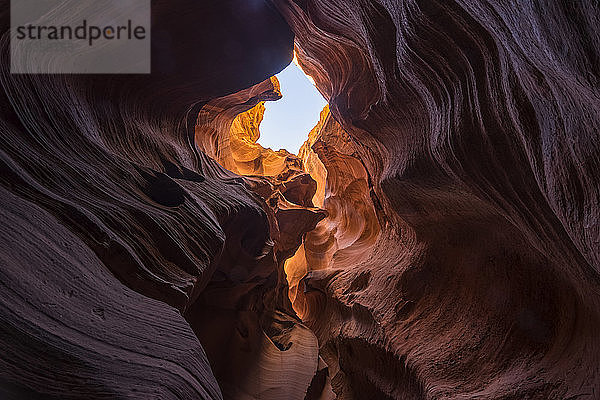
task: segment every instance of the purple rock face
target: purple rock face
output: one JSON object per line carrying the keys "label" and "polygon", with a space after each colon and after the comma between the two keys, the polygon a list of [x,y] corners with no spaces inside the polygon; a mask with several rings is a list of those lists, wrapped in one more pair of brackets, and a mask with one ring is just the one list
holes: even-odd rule
{"label": "purple rock face", "polygon": [[[9,4],[4,0],[0,13],[0,117],[0,215],[0,399],[92,399],[109,398],[170,399],[594,399],[600,396],[600,245],[600,170],[599,9],[595,1],[436,1],[291,0],[161,1],[152,2],[152,75],[13,75],[9,67]],[[330,103],[298,156],[262,149],[256,142],[262,102],[282,96],[272,76],[291,62],[293,45],[303,68]]]}

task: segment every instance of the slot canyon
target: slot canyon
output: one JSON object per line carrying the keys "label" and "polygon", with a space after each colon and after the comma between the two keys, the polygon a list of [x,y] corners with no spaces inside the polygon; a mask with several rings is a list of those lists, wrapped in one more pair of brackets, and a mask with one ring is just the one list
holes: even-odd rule
{"label": "slot canyon", "polygon": [[[11,74],[10,1],[1,0],[0,208],[0,399],[226,399],[241,400],[600,399],[600,6],[593,0],[152,0],[152,66],[150,74]],[[258,144],[265,105],[286,95],[275,76],[295,58],[328,103],[297,155]],[[55,62],[31,55],[32,62]]]}

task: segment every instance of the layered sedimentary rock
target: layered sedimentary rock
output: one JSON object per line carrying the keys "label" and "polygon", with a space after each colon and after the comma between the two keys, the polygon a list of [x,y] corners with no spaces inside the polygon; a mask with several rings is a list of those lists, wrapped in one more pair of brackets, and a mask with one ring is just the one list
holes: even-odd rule
{"label": "layered sedimentary rock", "polygon": [[[152,75],[143,76],[88,76],[12,75],[9,71],[8,2],[2,2],[1,79],[2,84],[0,142],[2,208],[0,290],[0,393],[2,399],[189,398],[303,398],[319,368],[317,339],[291,311],[282,270],[277,267],[271,230],[275,214],[253,190],[252,182],[242,180],[197,149],[194,128],[199,109],[211,100],[251,86],[280,71],[292,58],[292,35],[279,13],[263,1],[185,2],[153,2]],[[293,253],[303,232],[292,225],[290,241],[282,249]],[[310,230],[322,214],[317,210],[307,211],[306,230]]]}
{"label": "layered sedimentary rock", "polygon": [[[309,317],[311,309],[319,309],[318,305],[312,306],[305,304],[306,298],[303,293],[312,288],[305,285],[309,280],[303,280],[309,273],[313,283],[318,273],[333,274],[360,263],[369,257],[371,248],[375,243],[380,231],[379,223],[370,190],[370,178],[361,160],[355,152],[351,139],[334,119],[327,106],[321,113],[320,121],[310,133],[309,137],[300,150],[300,156],[306,169],[317,181],[317,190],[314,201],[327,211],[327,217],[305,236],[305,240],[295,255],[286,261],[285,270],[290,289],[290,298],[298,314],[303,317]],[[362,274],[358,281],[368,280],[367,276]]]}
{"label": "layered sedimentary rock", "polygon": [[[0,229],[0,397],[10,399],[182,398],[271,399],[540,399],[597,398],[600,392],[599,168],[599,9],[593,1],[532,3],[524,1],[231,0],[215,2],[153,1],[153,73],[148,76],[70,76],[10,75],[8,68],[8,4],[1,8],[0,189],[3,225]],[[293,31],[299,62],[329,102],[298,156],[257,145],[265,101],[275,101],[282,95],[274,75],[292,59]]]}
{"label": "layered sedimentary rock", "polygon": [[[264,101],[276,101],[281,95],[277,78],[272,77],[248,89],[209,101],[199,112],[195,132],[198,148],[225,168],[220,172],[242,182],[262,200],[268,218],[272,245],[264,257],[257,259],[239,257],[238,252],[226,249],[223,256],[231,267],[226,270],[220,269],[191,310],[186,314],[207,352],[225,397],[230,398],[282,399],[304,398],[309,390],[316,399],[326,388],[318,373],[326,367],[319,365],[318,345],[315,335],[303,325],[293,311],[289,300],[283,264],[300,246],[306,232],[313,230],[326,213],[313,206],[312,200],[317,187],[316,183],[302,167],[302,160],[284,150],[275,151],[264,148],[256,142],[260,138],[259,126],[265,112]],[[211,321],[219,321],[220,328],[216,330]]]}
{"label": "layered sedimentary rock", "polygon": [[[600,384],[599,299],[599,166],[598,7],[592,2],[549,2],[545,3],[468,1],[274,1],[296,34],[298,61],[330,102],[331,114],[348,135],[340,135],[338,129],[324,129],[308,154],[316,153],[327,171],[327,188],[340,188],[331,176],[362,176],[358,190],[338,202],[340,209],[350,210],[351,197],[366,211],[340,218],[335,227],[324,224],[307,235],[303,248],[286,267],[299,272],[291,280],[292,300],[316,335],[339,399],[400,398],[597,398]],[[358,248],[349,261],[335,243],[353,243],[357,227],[373,220],[373,242]],[[325,206],[336,195],[325,190]],[[349,156],[358,163],[338,162]],[[295,280],[305,289],[294,292]]]}

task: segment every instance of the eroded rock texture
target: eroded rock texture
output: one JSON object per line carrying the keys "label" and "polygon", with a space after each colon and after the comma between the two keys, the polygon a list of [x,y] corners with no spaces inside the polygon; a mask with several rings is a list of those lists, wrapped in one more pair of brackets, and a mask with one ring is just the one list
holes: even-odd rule
{"label": "eroded rock texture", "polygon": [[[0,187],[2,224],[0,228],[0,397],[10,399],[189,398],[224,399],[594,399],[600,396],[599,233],[599,10],[595,1],[441,1],[293,0],[162,1],[153,1],[153,73],[148,76],[67,76],[9,74],[8,1],[1,1]],[[292,59],[293,33],[299,61],[329,102],[298,156],[257,145],[265,101],[275,101],[282,95],[274,75]]]}
{"label": "eroded rock texture", "polygon": [[[230,267],[219,269],[194,306],[187,314],[211,360],[218,360],[212,365],[226,398],[286,399],[303,398],[310,390],[316,398],[327,389],[323,361],[319,362],[318,345],[315,335],[296,318],[288,297],[287,285],[283,264],[300,246],[306,232],[313,230],[326,213],[311,204],[318,184],[303,169],[301,159],[283,150],[275,152],[256,143],[260,135],[259,128],[264,112],[264,101],[277,100],[281,95],[277,79],[273,77],[245,90],[212,100],[201,108],[195,129],[198,148],[217,161],[228,170],[221,169],[219,175],[233,177],[250,189],[262,202],[269,221],[269,229],[272,245],[261,258],[240,257],[239,252],[226,249],[222,255]],[[215,329],[211,321],[219,321],[220,329]]]}
{"label": "eroded rock texture", "polygon": [[592,1],[567,2],[483,1],[306,1],[274,1],[296,34],[297,58],[330,102],[331,114],[343,129],[331,124],[309,140],[303,158],[326,179],[323,207],[330,212],[286,266],[292,273],[290,284],[293,303],[318,338],[338,399],[504,398],[596,398],[600,396],[599,343],[599,166],[598,5]]}
{"label": "eroded rock texture", "polygon": [[[281,16],[265,1],[153,2],[153,74],[146,76],[77,76],[13,75],[9,73],[8,1],[2,2],[1,79],[2,84],[0,142],[2,208],[0,289],[0,398],[5,399],[175,398],[180,399],[259,398],[264,399],[303,398],[319,366],[316,336],[302,325],[291,309],[283,269],[277,266],[276,251],[295,252],[304,230],[311,230],[323,214],[317,209],[305,211],[305,226],[280,231],[290,236],[284,246],[270,231],[276,225],[275,213],[253,189],[253,184],[226,170],[196,147],[194,127],[200,108],[208,102],[262,82],[291,61],[293,36]],[[295,219],[292,206],[278,208],[283,220]]]}

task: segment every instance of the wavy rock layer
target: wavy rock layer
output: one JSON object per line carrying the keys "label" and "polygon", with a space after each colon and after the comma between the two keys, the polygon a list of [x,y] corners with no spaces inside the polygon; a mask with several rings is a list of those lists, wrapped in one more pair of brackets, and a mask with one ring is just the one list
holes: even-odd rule
{"label": "wavy rock layer", "polygon": [[[0,143],[2,220],[0,231],[0,397],[10,399],[190,398],[265,399],[596,399],[600,391],[600,292],[599,209],[600,11],[593,0],[548,2],[463,0],[279,0],[167,1],[153,1],[152,75],[145,76],[71,76],[13,75],[9,73],[8,1],[0,1]],[[293,30],[299,61],[330,103],[298,156],[264,149],[256,143],[265,102],[282,96],[274,75],[292,60]]]}
{"label": "wavy rock layer", "polygon": [[[146,76],[80,76],[10,75],[9,70],[8,4],[1,3],[1,65],[0,186],[3,224],[0,230],[0,347],[0,395],[1,399],[194,398],[303,398],[319,368],[317,339],[292,313],[282,268],[277,269],[276,252],[295,252],[304,230],[311,230],[322,215],[317,209],[304,211],[304,228],[285,229],[286,241],[271,236],[275,213],[254,191],[253,183],[223,169],[219,164],[198,150],[194,140],[194,122],[203,104],[261,82],[282,69],[292,58],[292,34],[280,15],[264,1],[245,1],[153,2],[153,74]],[[292,219],[292,206],[278,208],[282,221]]]}
{"label": "wavy rock layer", "polygon": [[[290,288],[290,298],[298,315],[305,316],[309,310],[304,293],[312,289],[320,289],[311,287],[319,280],[319,274],[330,274],[341,271],[350,266],[360,263],[368,257],[370,249],[376,242],[380,229],[369,187],[370,178],[361,160],[354,151],[351,139],[334,119],[326,105],[321,114],[320,121],[310,133],[309,138],[302,147],[299,154],[306,169],[317,182],[317,190],[314,201],[327,211],[327,217],[306,235],[302,246],[294,256],[286,261],[285,270]],[[311,285],[307,285],[308,279],[300,283],[309,273]],[[367,278],[362,273],[359,282]]]}
{"label": "wavy rock layer", "polygon": [[293,29],[300,65],[313,77],[319,90],[328,98],[334,122],[323,122],[304,149],[303,159],[324,189],[323,206],[330,215],[308,234],[300,251],[286,264],[293,304],[319,339],[321,355],[327,363],[334,391],[340,399],[392,398],[397,399],[519,398],[553,399],[598,397],[600,384],[599,253],[600,156],[598,129],[600,120],[598,7],[591,1],[550,3],[466,1],[273,1]]}
{"label": "wavy rock layer", "polygon": [[[287,284],[282,265],[300,246],[306,232],[313,230],[318,222],[326,215],[324,211],[314,207],[312,202],[317,186],[316,182],[302,169],[302,160],[284,150],[275,152],[256,143],[260,136],[259,127],[265,110],[264,101],[281,99],[278,81],[273,77],[248,89],[210,101],[200,110],[195,130],[198,147],[225,168],[220,174],[233,176],[244,175],[236,178],[256,194],[264,203],[264,209],[268,217],[271,237],[273,244],[264,257],[257,259],[239,257],[238,252],[226,248],[223,257],[231,267],[226,270],[221,268],[206,288],[192,310],[187,315],[207,352],[218,380],[226,398],[287,399],[304,398],[308,393],[315,398],[324,392],[326,384],[320,380],[324,366],[319,364],[318,345],[315,335],[301,323],[293,311],[287,295]],[[211,322],[217,320],[220,328],[216,330]]]}

